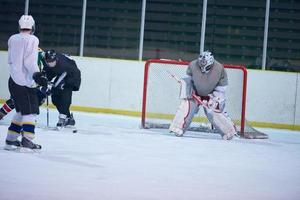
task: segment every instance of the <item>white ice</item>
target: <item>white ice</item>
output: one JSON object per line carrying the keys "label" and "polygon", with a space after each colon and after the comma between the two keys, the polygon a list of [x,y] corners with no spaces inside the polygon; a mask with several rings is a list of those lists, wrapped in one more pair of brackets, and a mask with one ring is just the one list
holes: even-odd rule
{"label": "white ice", "polygon": [[[179,138],[169,134],[167,130],[144,130],[139,128],[140,122],[138,118],[115,115],[75,112],[74,116],[79,130],[76,134],[67,131],[59,132],[37,128],[35,141],[43,146],[41,153],[19,153],[3,150],[8,125],[12,114],[6,117],[0,126],[0,200],[109,200],[198,200],[203,199],[242,200],[246,199],[257,200],[295,200],[300,199],[300,133],[295,131],[267,129],[260,129],[268,134],[271,139],[263,140],[257,140],[235,139],[231,141],[222,141],[219,135],[206,133],[187,133],[184,137]],[[46,125],[46,112],[44,108],[38,119],[39,124]],[[55,125],[57,118],[56,110],[50,110],[50,124]]]}

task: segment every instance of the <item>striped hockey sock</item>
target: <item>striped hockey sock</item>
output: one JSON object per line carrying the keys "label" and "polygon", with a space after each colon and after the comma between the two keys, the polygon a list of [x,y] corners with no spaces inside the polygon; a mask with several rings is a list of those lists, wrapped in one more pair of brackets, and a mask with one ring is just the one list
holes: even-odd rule
{"label": "striped hockey sock", "polygon": [[12,99],[10,99],[6,101],[4,105],[0,108],[0,120],[15,108],[14,104]]}
{"label": "striped hockey sock", "polygon": [[13,121],[14,122],[11,122],[10,126],[9,126],[6,140],[11,141],[16,141],[17,139],[21,134],[22,128],[22,124],[18,123]]}

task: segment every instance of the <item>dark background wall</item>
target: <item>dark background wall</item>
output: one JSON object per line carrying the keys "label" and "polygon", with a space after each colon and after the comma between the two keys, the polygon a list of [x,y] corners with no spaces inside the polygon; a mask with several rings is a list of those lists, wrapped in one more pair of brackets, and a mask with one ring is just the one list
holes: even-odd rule
{"label": "dark background wall", "polygon": [[[246,65],[250,68],[261,68],[265,13],[265,1],[257,0],[208,0],[206,35],[205,42],[205,49],[211,50],[221,62]],[[147,0],[143,60],[151,58],[162,58],[192,60],[197,56],[200,48],[200,40],[202,13],[202,0]],[[138,59],[140,24],[142,0],[87,0],[84,56],[105,57],[127,59]],[[36,34],[40,40],[40,47],[44,49],[51,48],[74,55],[79,55],[82,6],[82,0],[42,0],[30,0],[29,11],[36,21]],[[271,0],[267,60],[267,69],[295,71],[300,71],[300,0]],[[24,13],[25,1],[19,0],[0,0],[0,50],[7,50],[7,41],[10,35],[18,32],[18,19]]]}

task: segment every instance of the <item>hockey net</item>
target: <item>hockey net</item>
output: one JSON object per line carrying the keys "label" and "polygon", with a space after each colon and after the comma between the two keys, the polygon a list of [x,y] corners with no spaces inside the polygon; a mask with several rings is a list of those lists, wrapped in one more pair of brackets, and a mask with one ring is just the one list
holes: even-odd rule
{"label": "hockey net", "polygon": [[[144,75],[143,98],[142,106],[141,127],[144,128],[156,128],[165,129],[169,128],[171,122],[180,103],[179,95],[180,89],[180,85],[169,75],[171,73],[180,78],[185,76],[189,62],[172,60],[153,59],[147,61],[145,64]],[[257,130],[248,124],[246,118],[246,106],[247,84],[247,71],[245,67],[236,65],[224,65],[227,71],[229,83],[226,94],[226,109],[237,128],[240,136],[250,139],[264,139],[269,136]],[[202,109],[200,109],[198,113],[194,118],[188,130],[192,131],[209,132],[216,132],[206,118]]]}

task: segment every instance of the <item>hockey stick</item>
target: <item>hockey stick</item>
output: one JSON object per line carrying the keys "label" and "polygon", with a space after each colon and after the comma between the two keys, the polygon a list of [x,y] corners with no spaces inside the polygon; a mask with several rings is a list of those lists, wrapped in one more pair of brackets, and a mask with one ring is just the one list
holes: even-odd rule
{"label": "hockey stick", "polygon": [[[67,72],[63,72],[53,86],[53,87],[57,87],[63,80],[66,76],[67,74]],[[47,127],[49,127],[49,95],[46,95],[46,101],[47,117]]]}
{"label": "hockey stick", "polygon": [[[207,102],[203,102],[200,96],[196,95],[193,91],[192,95],[193,99],[197,101],[196,102],[200,105],[201,105],[205,108],[211,110],[216,113],[220,113],[222,112],[218,109],[213,108],[215,109],[213,109],[208,106]],[[182,84],[181,80],[175,75],[173,74],[169,71],[166,72],[170,74],[169,75],[173,78],[180,84]]]}
{"label": "hockey stick", "polygon": [[55,87],[57,87],[63,80],[66,76],[67,74],[67,72],[63,72],[55,83],[54,86]]}
{"label": "hockey stick", "polygon": [[47,127],[49,127],[49,97],[50,96],[46,95],[46,102],[47,116]]}

